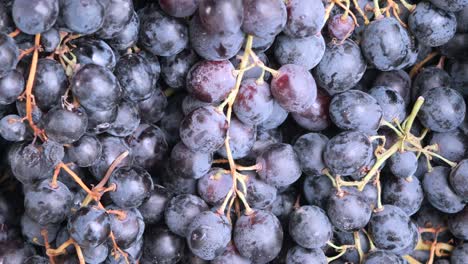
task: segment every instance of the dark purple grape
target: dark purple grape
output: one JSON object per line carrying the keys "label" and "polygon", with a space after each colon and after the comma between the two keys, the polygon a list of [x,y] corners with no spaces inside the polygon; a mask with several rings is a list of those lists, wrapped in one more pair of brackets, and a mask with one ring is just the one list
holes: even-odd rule
{"label": "dark purple grape", "polygon": [[225,60],[221,61],[204,61],[196,63],[190,70],[187,76],[187,91],[197,99],[205,102],[212,103],[220,102],[226,98],[231,90],[235,87],[236,78],[234,75],[234,68],[232,64],[229,60]]}
{"label": "dark purple grape", "polygon": [[82,250],[83,256],[87,264],[88,263],[101,263],[106,260],[107,257],[109,252],[109,249],[107,245],[103,243],[104,244],[99,245],[95,247],[91,247],[83,248]]}
{"label": "dark purple grape", "polygon": [[140,116],[142,120],[148,123],[155,123],[159,121],[163,118],[165,110],[168,104],[168,101],[166,96],[160,87],[156,87],[148,98],[137,103],[139,111]]}
{"label": "dark purple grape", "polygon": [[111,70],[115,67],[116,63],[116,56],[111,47],[107,43],[102,40],[91,38],[81,38],[71,41],[71,43],[77,46],[73,51],[73,52],[77,58],[78,63],[82,66],[86,64],[94,64],[109,68]]}
{"label": "dark purple grape", "polygon": [[324,55],[325,51],[325,41],[322,35],[315,35],[310,37],[304,38],[292,38],[285,35],[281,35],[276,38],[274,50],[275,57],[278,62],[283,65],[286,64],[294,64],[303,66],[307,69],[310,70],[316,66],[322,59]]}
{"label": "dark purple grape", "polygon": [[244,41],[244,34],[240,30],[231,34],[223,34],[209,33],[202,25],[199,17],[196,14],[191,20],[189,24],[189,30],[190,40],[192,47],[198,55],[207,60],[214,60],[216,61],[229,59],[237,54],[240,50]]}
{"label": "dark purple grape", "polygon": [[344,232],[349,232],[358,230],[366,226],[371,218],[372,210],[371,206],[360,194],[354,193],[345,193],[343,197],[339,197],[338,195],[332,194],[330,196],[327,207],[327,214],[333,226]]}
{"label": "dark purple grape", "polygon": [[205,106],[195,110],[185,117],[180,125],[180,136],[183,143],[193,151],[198,151],[207,153],[211,153],[223,146],[228,127],[226,117],[213,106]]}
{"label": "dark purple grape", "polygon": [[242,25],[242,29],[245,33],[259,37],[265,38],[268,37],[273,37],[282,31],[286,24],[287,18],[287,14],[286,7],[283,1],[279,0],[243,0],[244,8],[244,20]]}
{"label": "dark purple grape", "polygon": [[321,134],[313,133],[309,133],[303,135],[297,139],[293,147],[299,159],[301,166],[303,172],[308,175],[321,175],[323,171],[326,167],[324,163],[323,157],[323,153],[329,139],[325,136]]}
{"label": "dark purple grape", "polygon": [[154,76],[152,71],[147,60],[142,56],[138,54],[129,54],[120,58],[116,66],[114,71],[115,75],[119,81],[124,93],[125,97],[126,97],[135,102],[141,101],[149,98],[153,92],[153,80]]}
{"label": "dark purple grape", "polygon": [[138,223],[139,211],[137,214],[137,209],[123,210],[116,207],[110,207],[107,209],[116,210],[120,210],[120,212],[124,213],[126,217],[122,217],[114,214],[109,215],[111,229],[115,238],[116,243],[122,248],[125,249],[129,248],[133,242],[137,240],[138,233],[140,232],[140,227]]}
{"label": "dark purple grape", "polygon": [[175,18],[165,15],[154,7],[149,7],[149,13],[143,16],[140,16],[140,24],[139,43],[150,52],[158,56],[171,56],[178,53],[187,47],[189,38],[188,37],[188,30],[186,25],[181,21]]}
{"label": "dark purple grape", "polygon": [[191,112],[201,107],[212,105],[215,105],[213,104],[201,101],[197,99],[190,95],[186,95],[188,96],[185,96],[182,102],[182,110],[184,114],[184,115],[188,115]]}
{"label": "dark purple grape", "polygon": [[121,167],[113,172],[109,180],[109,185],[116,184],[116,190],[110,193],[110,197],[115,205],[125,209],[138,207],[150,196],[153,189],[153,182],[150,174],[142,168],[133,166],[134,167]]}
{"label": "dark purple grape", "polygon": [[[242,79],[244,80],[249,79],[261,79],[262,73],[263,72],[262,68],[258,67],[253,67],[255,68],[250,69],[247,71],[245,71]],[[241,61],[244,54],[244,50],[241,50],[237,55],[230,59],[230,60],[233,65],[237,70],[240,66]],[[270,65],[270,60],[265,53],[261,52],[262,51],[255,50],[255,53],[260,61],[265,65],[268,66]],[[271,79],[271,73],[270,73],[266,71],[263,76],[263,80],[267,80]],[[255,62],[254,61],[251,57],[250,57],[247,64],[249,65]]]}
{"label": "dark purple grape", "polygon": [[60,15],[61,20],[67,28],[73,32],[80,34],[91,34],[96,32],[100,29],[103,24],[105,15],[105,7],[101,1],[95,0],[80,1],[70,0],[60,0]]}
{"label": "dark purple grape", "polygon": [[273,44],[276,36],[271,36],[263,38],[255,36],[253,38],[252,48],[257,52],[264,52],[268,50]]}
{"label": "dark purple grape", "polygon": [[195,216],[188,227],[186,238],[188,246],[193,253],[204,260],[212,260],[222,254],[231,239],[232,226],[226,216],[209,211],[205,211]]}
{"label": "dark purple grape", "polygon": [[12,17],[11,17],[9,8],[12,3],[11,2],[10,0],[7,4],[7,2],[3,1],[0,5],[0,32],[7,33],[14,31],[15,27]]}
{"label": "dark purple grape", "polygon": [[467,258],[468,258],[468,244],[464,244],[457,246],[452,252],[452,254],[450,260],[450,264],[461,264],[465,263]]}
{"label": "dark purple grape", "polygon": [[337,14],[330,18],[330,19],[327,26],[330,36],[340,41],[342,41],[348,38],[353,32],[355,28],[355,25],[353,20],[351,16],[343,17],[345,15],[341,14]]}
{"label": "dark purple grape", "polygon": [[79,101],[82,106],[89,110],[94,111],[99,110],[101,111],[106,110],[110,110],[115,107],[116,107],[120,99],[121,93],[121,89],[116,78],[111,71],[104,67],[93,64],[88,64],[80,68],[80,69],[74,76],[70,84],[73,94]]}
{"label": "dark purple grape", "polygon": [[236,115],[243,123],[253,125],[257,125],[267,120],[271,114],[273,110],[274,106],[274,102],[271,94],[269,85],[265,82],[258,82],[254,79],[245,79],[241,84],[239,91],[233,106],[233,110]]}
{"label": "dark purple grape", "polygon": [[437,209],[445,213],[451,214],[456,213],[462,210],[465,206],[463,199],[455,193],[449,183],[449,177],[450,169],[446,167],[438,166],[440,167],[434,167],[433,170],[425,174],[422,184],[425,194],[425,196],[429,203]]}
{"label": "dark purple grape", "polygon": [[280,125],[284,123],[287,118],[289,113],[275,100],[273,100],[273,109],[271,113],[267,119],[258,125],[263,129],[268,130],[277,129]]}
{"label": "dark purple grape", "polygon": [[184,118],[184,114],[181,108],[182,101],[185,95],[183,94],[177,94],[168,98],[168,104],[164,112],[164,114],[160,121],[160,126],[164,133],[169,146],[174,146],[177,142],[181,141],[180,136],[180,124]]}
{"label": "dark purple grape", "polygon": [[416,213],[420,208],[424,198],[423,190],[420,181],[415,177],[410,181],[400,178],[388,177],[384,182],[382,186],[382,201],[386,204],[394,205],[400,207],[406,214],[410,216]]}
{"label": "dark purple grape", "polygon": [[321,208],[314,206],[303,206],[296,209],[291,213],[289,223],[289,232],[295,242],[301,246],[310,249],[323,247],[331,239],[333,234],[332,230],[332,226],[325,212]]}
{"label": "dark purple grape", "polygon": [[180,176],[175,173],[169,164],[166,164],[164,167],[163,173],[161,176],[161,183],[170,193],[175,195],[184,194],[196,194],[197,190],[196,191],[197,185],[197,180],[192,178],[188,179]]}
{"label": "dark purple grape", "polygon": [[6,140],[16,142],[22,141],[26,139],[28,135],[27,127],[26,123],[21,121],[21,117],[17,115],[7,115],[0,119],[0,135]]}
{"label": "dark purple grape", "polygon": [[8,156],[8,162],[11,168],[12,173],[21,183],[26,184],[30,184],[40,180],[48,178],[52,174],[53,168],[49,166],[46,162],[44,157],[39,149],[37,145],[31,144],[20,144],[14,145],[9,149]]}
{"label": "dark purple grape", "polygon": [[159,4],[162,10],[172,16],[177,17],[183,18],[184,17],[188,17],[195,13],[199,5],[200,0],[159,0]]}
{"label": "dark purple grape", "polygon": [[468,238],[468,208],[464,208],[464,209],[453,216],[448,217],[448,227],[451,233],[456,237],[462,240],[467,240]]}
{"label": "dark purple grape", "polygon": [[183,255],[185,245],[184,240],[180,237],[170,232],[167,228],[158,226],[149,226],[145,232],[144,241],[143,251],[143,255],[141,263],[178,263],[181,259]]}
{"label": "dark purple grape", "polygon": [[67,154],[70,160],[71,161],[81,167],[87,167],[92,165],[100,158],[102,151],[102,145],[96,137],[88,135],[84,135],[84,136],[67,148]]}
{"label": "dark purple grape", "polygon": [[70,211],[73,195],[65,185],[58,180],[56,187],[51,186],[51,181],[46,179],[42,181],[30,189],[25,194],[25,213],[30,217],[42,225],[53,224],[57,224],[65,220]]}
{"label": "dark purple grape", "polygon": [[325,24],[325,9],[324,4],[320,1],[311,1],[291,0],[286,3],[287,13],[287,21],[284,33],[292,37],[301,38],[306,37],[310,37],[320,32]]}
{"label": "dark purple grape", "polygon": [[109,129],[111,125],[114,121],[117,115],[117,106],[109,110],[88,110],[86,111],[88,116],[88,123],[87,132],[91,134],[101,134],[105,132]]}
{"label": "dark purple grape", "polygon": [[247,176],[246,182],[247,192],[246,190],[247,196],[247,201],[250,206],[257,209],[266,209],[271,208],[277,197],[278,192],[276,188],[266,183],[262,180],[258,178],[257,174],[253,172],[244,172],[243,174]]}
{"label": "dark purple grape", "polygon": [[164,160],[165,156],[168,152],[168,145],[163,131],[159,127],[152,125],[145,124],[141,124],[135,131],[128,139],[128,143],[132,150],[132,156],[133,156],[135,165],[137,165],[149,170],[162,165],[162,161]]}
{"label": "dark purple grape", "polygon": [[367,166],[370,162],[373,155],[373,150],[372,145],[367,135],[358,131],[351,131],[349,132],[343,132],[332,138],[328,142],[323,155],[324,162],[334,175],[340,175],[344,176],[356,174]]}
{"label": "dark purple grape", "polygon": [[186,80],[187,74],[192,66],[196,63],[199,59],[195,52],[191,49],[186,49],[173,56],[161,57],[161,70],[162,78],[166,84],[172,88],[183,88],[186,84]]}
{"label": "dark purple grape", "polygon": [[391,205],[384,205],[383,210],[379,211],[373,213],[369,225],[369,232],[376,246],[381,249],[396,253],[405,248],[412,242],[412,228],[409,216],[401,209],[399,207]]}
{"label": "dark purple grape", "polygon": [[200,0],[199,12],[198,13],[203,27],[211,33],[222,34],[233,34],[239,31],[243,21],[244,17],[244,13],[243,4],[242,0]]}
{"label": "dark purple grape", "polygon": [[67,228],[71,238],[82,247],[95,247],[103,243],[107,238],[111,230],[109,215],[107,214],[105,210],[96,207],[90,206],[82,207],[72,214],[68,221]]}
{"label": "dark purple grape", "polygon": [[44,116],[43,121],[43,126],[48,138],[62,144],[70,144],[78,140],[83,136],[86,131],[88,123],[88,118],[86,112],[81,108],[74,109],[70,111],[66,109],[62,109],[61,107],[57,107],[52,109]]}
{"label": "dark purple grape", "polygon": [[46,230],[48,234],[49,241],[54,241],[60,226],[57,224],[41,225],[35,221],[25,214],[21,218],[21,231],[25,241],[37,246],[44,246],[45,242],[43,237],[41,233],[42,230]]}
{"label": "dark purple grape", "polygon": [[13,38],[4,33],[0,32],[0,61],[2,61],[0,68],[0,77],[4,77],[10,71],[15,69],[18,63],[18,59],[20,52],[18,47]]}
{"label": "dark purple grape", "polygon": [[286,264],[301,264],[305,263],[312,264],[324,264],[328,263],[327,258],[322,250],[318,248],[311,249],[307,249],[299,246],[294,246],[288,250],[286,258]]}
{"label": "dark purple grape", "polygon": [[51,28],[55,23],[59,14],[59,0],[14,0],[12,8],[12,16],[15,23],[18,29],[27,34],[32,35],[45,32]]}
{"label": "dark purple grape", "polygon": [[[429,142],[430,145],[437,145],[437,149],[434,152],[449,160],[454,162],[458,162],[464,159],[466,153],[468,148],[468,141],[465,135],[459,130],[454,130],[454,131],[439,133],[435,132],[433,133]],[[445,163],[439,159],[434,157],[434,161],[441,165]]]}
{"label": "dark purple grape", "polygon": [[90,167],[90,171],[95,178],[99,180],[103,178],[107,170],[117,157],[126,151],[130,152],[130,155],[125,158],[117,165],[118,167],[125,166],[129,166],[133,163],[133,159],[131,149],[128,145],[123,139],[116,137],[106,135],[98,138],[102,146],[102,153],[99,159]]}
{"label": "dark purple grape", "polygon": [[366,257],[364,260],[363,264],[378,264],[387,263],[402,264],[407,263],[405,259],[397,254],[384,250],[375,250],[377,251],[370,252]]}
{"label": "dark purple grape", "polygon": [[468,201],[468,160],[464,159],[458,163],[456,167],[453,168],[449,176],[449,180],[452,188],[457,195],[463,199],[463,200]]}
{"label": "dark purple grape", "polygon": [[132,17],[134,11],[133,6],[133,0],[106,0],[102,1],[105,8],[104,16],[102,25],[100,29],[97,33],[98,36],[104,39],[109,39],[114,37],[118,35],[125,27],[130,21]]}
{"label": "dark purple grape", "polygon": [[40,43],[45,52],[54,52],[61,42],[60,33],[56,28],[52,28],[42,33],[41,36]]}
{"label": "dark purple grape", "polygon": [[411,79],[408,73],[403,70],[394,70],[392,71],[380,72],[374,81],[372,86],[382,86],[390,88],[396,91],[404,100],[406,105],[410,104],[411,98]]}
{"label": "dark purple grape", "polygon": [[273,144],[266,148],[262,154],[257,157],[257,163],[259,167],[257,171],[261,179],[262,179],[267,183],[277,187],[285,187],[297,181],[301,174],[301,170],[298,156],[294,151],[291,145],[282,143]]}
{"label": "dark purple grape", "polygon": [[347,40],[340,44],[329,43],[327,46],[323,57],[314,70],[314,76],[317,80],[317,84],[327,90],[328,93],[332,94],[340,93],[350,89],[356,85],[362,77],[367,67],[366,63],[359,47],[353,40]]}
{"label": "dark purple grape", "polygon": [[303,188],[303,194],[305,199],[309,204],[318,206],[322,208],[326,208],[326,205],[330,196],[335,194],[334,190],[335,190],[333,186],[331,181],[327,177],[319,175],[309,175],[304,179]]}
{"label": "dark purple grape", "polygon": [[[232,177],[229,173],[224,172],[222,168],[213,168],[197,181],[197,188],[199,196],[207,203],[214,206],[218,205],[222,203],[226,197],[228,193],[232,188],[233,184]],[[249,205],[253,206],[250,202]]]}
{"label": "dark purple grape", "polygon": [[[250,152],[254,145],[256,138],[256,127],[252,125],[246,125],[236,118],[234,116],[231,120],[229,128],[229,138],[230,148],[231,154],[234,159],[238,159],[246,157]],[[224,146],[217,150],[217,153],[226,159],[228,155],[225,146]]]}
{"label": "dark purple grape", "polygon": [[315,100],[317,95],[317,89],[315,81],[311,74],[302,66],[291,64],[285,64],[278,70],[278,74],[274,76],[271,82],[271,92],[274,97],[282,107],[288,111],[300,113],[311,106]]}
{"label": "dark purple grape", "polygon": [[466,0],[430,0],[430,2],[439,8],[443,9],[444,10],[454,12],[459,11],[465,7],[468,6],[468,4]]}
{"label": "dark purple grape", "polygon": [[365,132],[372,132],[378,129],[383,116],[383,111],[377,100],[369,94],[356,90],[351,90],[340,94],[335,95],[331,100],[329,110],[331,119],[335,125],[342,129],[351,130],[357,130]]}
{"label": "dark purple grape", "polygon": [[410,151],[404,152],[398,152],[392,155],[389,160],[389,168],[393,175],[401,179],[405,179],[414,175],[417,170],[418,166],[418,159],[415,153]]}
{"label": "dark purple grape", "polygon": [[[21,73],[16,70],[12,70],[6,74],[3,78],[0,78],[0,104],[7,105],[15,102],[19,96],[20,96],[24,89],[25,82],[24,78]],[[38,75],[36,75],[36,88],[38,85]]]}
{"label": "dark purple grape", "polygon": [[408,20],[408,26],[411,31],[418,40],[420,42],[426,46],[435,47],[440,46],[448,42],[455,34],[457,24],[455,14],[438,8],[429,2],[423,2],[417,4],[415,9],[411,13]]}
{"label": "dark purple grape", "polygon": [[467,6],[463,8],[463,9],[456,13],[457,23],[457,33],[468,33],[468,6]]}
{"label": "dark purple grape", "polygon": [[389,87],[383,86],[377,86],[369,90],[369,94],[376,99],[382,110],[383,114],[383,119],[390,122],[396,119],[400,121],[404,120],[406,116],[406,107],[405,102],[401,95],[396,91]]}
{"label": "dark purple grape", "polygon": [[37,64],[35,84],[34,87],[33,92],[35,99],[35,101],[41,110],[47,111],[53,107],[61,102],[61,99],[64,95],[66,91],[68,83],[68,79],[64,69],[62,65],[54,60],[48,59],[40,59]]}
{"label": "dark purple grape", "polygon": [[160,185],[154,185],[154,188],[149,197],[143,203],[138,209],[141,213],[144,219],[144,222],[148,224],[154,224],[158,222],[164,218],[164,211],[166,207],[172,196],[166,188]]}
{"label": "dark purple grape", "polygon": [[212,163],[213,159],[213,155],[210,153],[206,153],[193,151],[188,147],[181,142],[178,142],[173,148],[171,152],[170,162],[175,173],[180,176],[185,178],[189,178],[198,179],[204,176],[210,170]]}
{"label": "dark purple grape", "polygon": [[456,129],[463,121],[466,111],[466,105],[461,94],[455,90],[450,88],[441,87],[439,88],[435,88],[425,91],[422,95],[425,100],[418,115],[419,119],[424,126],[436,132],[447,132]]}
{"label": "dark purple grape", "polygon": [[240,255],[238,251],[235,247],[231,241],[226,248],[226,249],[222,254],[218,256],[209,263],[213,264],[251,264],[250,260]]}
{"label": "dark purple grape", "polygon": [[109,129],[106,132],[114,136],[123,137],[131,135],[137,129],[140,124],[140,120],[139,111],[136,104],[130,101],[122,100],[117,107],[117,114],[114,120],[110,125]]}
{"label": "dark purple grape", "polygon": [[207,204],[199,197],[194,195],[189,195],[184,194],[173,197],[167,206],[165,212],[165,222],[171,231],[179,236],[186,237],[188,233],[189,226],[192,222],[195,217],[202,212],[208,210]]}
{"label": "dark purple grape", "polygon": [[138,37],[140,22],[139,18],[136,12],[133,12],[131,19],[115,36],[107,41],[112,47],[118,50],[125,50],[131,47],[137,43]]}
{"label": "dark purple grape", "polygon": [[468,53],[465,48],[465,46],[468,40],[468,34],[462,34],[456,33],[448,42],[441,46],[440,47],[440,51],[441,55],[448,57],[446,58],[464,60],[468,59]]}
{"label": "dark purple grape", "polygon": [[372,21],[364,30],[361,43],[361,47],[362,53],[368,62],[379,70],[384,71],[394,70],[403,68],[407,66],[407,58],[411,53],[412,45],[409,33],[395,18],[391,17],[387,18],[383,18]]}
{"label": "dark purple grape", "polygon": [[325,90],[321,88],[317,88],[317,96],[315,101],[304,113],[300,114],[296,113],[292,113],[293,118],[299,126],[311,131],[321,131],[327,128],[331,125],[331,122],[329,114],[329,106],[331,98]]}
{"label": "dark purple grape", "polygon": [[[338,231],[340,232],[335,232],[334,234],[336,238],[336,242],[341,245],[357,245],[357,241],[354,236],[355,233],[344,232]],[[358,250],[355,248],[348,248],[345,253],[340,259],[347,262],[356,263],[360,262],[360,256]],[[370,247],[368,238],[363,231],[357,231],[359,238],[359,244],[361,249],[364,254],[368,254]]]}
{"label": "dark purple grape", "polygon": [[278,256],[280,252],[283,239],[283,231],[279,220],[270,212],[262,210],[255,210],[251,215],[242,215],[236,222],[233,236],[234,242],[240,253],[243,256],[250,259],[254,263],[268,263]]}

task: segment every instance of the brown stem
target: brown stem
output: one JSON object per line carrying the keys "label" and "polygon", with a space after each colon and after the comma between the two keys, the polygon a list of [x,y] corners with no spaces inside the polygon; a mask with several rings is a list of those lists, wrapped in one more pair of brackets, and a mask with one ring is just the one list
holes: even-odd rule
{"label": "brown stem", "polygon": [[18,29],[19,28],[15,29],[16,30],[8,34],[10,37],[14,38],[20,34],[22,32]]}
{"label": "brown stem", "polygon": [[411,78],[414,78],[419,72],[423,66],[431,60],[438,55],[438,52],[432,52],[424,59],[420,62],[415,65],[414,65],[409,74]]}
{"label": "brown stem", "polygon": [[[42,229],[41,232],[41,234],[43,237],[46,250],[46,253],[49,248],[50,250],[50,246],[48,238],[48,233],[47,229]],[[49,260],[50,264],[55,264],[55,260],[53,256],[49,256]]]}

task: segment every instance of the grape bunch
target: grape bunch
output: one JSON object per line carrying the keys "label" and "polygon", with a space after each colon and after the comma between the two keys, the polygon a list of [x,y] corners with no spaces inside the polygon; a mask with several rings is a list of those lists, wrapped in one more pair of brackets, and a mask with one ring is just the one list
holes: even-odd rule
{"label": "grape bunch", "polygon": [[38,0],[0,0],[0,264],[309,264],[468,263],[468,119],[465,112],[468,93],[468,0]]}

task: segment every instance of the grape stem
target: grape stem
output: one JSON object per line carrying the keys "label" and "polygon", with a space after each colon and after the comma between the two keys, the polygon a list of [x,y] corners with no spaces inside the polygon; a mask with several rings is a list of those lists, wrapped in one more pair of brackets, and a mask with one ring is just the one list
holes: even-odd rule
{"label": "grape stem", "polygon": [[76,242],[72,244],[74,245],[76,252],[77,256],[79,260],[79,262],[80,264],[84,264],[86,263],[83,255],[81,247],[76,243]]}
{"label": "grape stem", "polygon": [[438,55],[438,52],[434,51],[435,52],[432,52],[425,58],[420,62],[413,66],[409,74],[410,77],[413,78],[416,76],[426,63],[427,63],[431,60]]}
{"label": "grape stem", "polygon": [[[48,238],[48,233],[47,229],[42,229],[41,231],[41,235],[43,236],[46,252],[49,248],[50,250],[50,246]],[[50,264],[55,264],[55,260],[53,256],[49,256],[49,260]]]}
{"label": "grape stem", "polygon": [[52,257],[62,255],[66,253],[66,251],[65,251],[67,247],[74,244],[76,242],[71,238],[70,238],[55,249],[50,248],[46,249],[46,254],[50,257]]}
{"label": "grape stem", "polygon": [[356,231],[354,233],[353,231],[353,236],[355,244],[355,248],[357,249],[359,257],[359,263],[361,263],[364,259],[364,253],[362,249],[361,244],[359,233],[360,232]]}
{"label": "grape stem", "polygon": [[10,37],[14,38],[20,34],[21,32],[18,28],[16,29],[12,32],[8,34]]}
{"label": "grape stem", "polygon": [[355,25],[358,26],[359,26],[357,19],[353,12],[349,10],[349,0],[342,0],[345,1],[347,4],[347,6],[343,5],[340,0],[333,0],[334,3],[339,6],[345,10],[345,14],[342,17],[342,18],[346,16],[347,19],[348,13],[352,18],[353,20]]}
{"label": "grape stem", "polygon": [[373,0],[374,6],[374,14],[376,19],[380,19],[382,16],[382,15],[379,4],[379,0]]}
{"label": "grape stem", "polygon": [[410,264],[422,264],[422,263],[415,259],[411,256],[410,255],[406,255],[402,257]]}
{"label": "grape stem", "polygon": [[400,0],[400,1],[404,7],[410,11],[410,12],[414,11],[414,10],[416,7],[416,5],[409,4],[406,0]]}
{"label": "grape stem", "polygon": [[365,25],[368,25],[370,22],[365,13],[361,8],[358,3],[357,0],[353,0],[354,6],[355,8],[363,18],[364,20]]}

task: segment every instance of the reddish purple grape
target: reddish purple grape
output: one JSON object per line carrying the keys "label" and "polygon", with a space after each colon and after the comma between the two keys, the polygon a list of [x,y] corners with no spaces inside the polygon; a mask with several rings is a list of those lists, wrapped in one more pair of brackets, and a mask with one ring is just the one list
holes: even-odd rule
{"label": "reddish purple grape", "polygon": [[330,19],[328,23],[328,29],[330,36],[337,39],[338,40],[344,40],[349,37],[354,30],[355,27],[353,19],[349,16],[348,16],[344,18],[342,14],[337,14]]}
{"label": "reddish purple grape", "polygon": [[315,101],[305,112],[301,114],[293,113],[292,116],[295,121],[302,127],[308,130],[313,131],[320,131],[325,129],[329,127],[331,123],[328,109],[330,104],[331,98],[326,91],[321,88],[317,89],[317,97]]}

